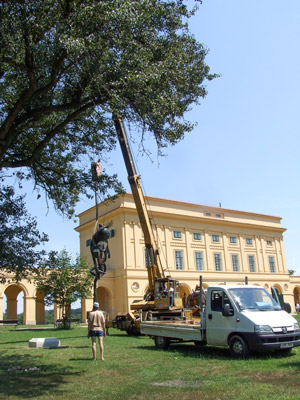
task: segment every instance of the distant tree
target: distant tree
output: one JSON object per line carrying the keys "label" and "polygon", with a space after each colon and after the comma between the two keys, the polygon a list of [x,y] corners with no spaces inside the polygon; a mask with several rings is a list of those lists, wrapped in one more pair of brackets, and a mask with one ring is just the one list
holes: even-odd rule
{"label": "distant tree", "polygon": [[16,281],[36,270],[34,269],[42,261],[45,254],[44,250],[37,248],[43,243],[48,241],[48,236],[43,233],[41,235],[37,228],[37,223],[36,219],[30,216],[25,207],[24,196],[16,196],[14,189],[10,186],[4,186],[0,184],[0,267],[0,281],[5,280],[5,273],[10,272],[14,272]]}
{"label": "distant tree", "polygon": [[288,272],[290,276],[294,275],[296,271],[292,269],[288,269]]}
{"label": "distant tree", "polygon": [[88,267],[82,259],[78,256],[74,262],[71,257],[65,249],[59,253],[55,252],[50,253],[44,267],[38,268],[38,272],[33,279],[38,290],[45,294],[44,302],[47,307],[55,303],[59,307],[62,309],[63,327],[66,328],[70,326],[68,320],[70,313],[70,304],[81,298],[85,298],[91,295],[92,282],[92,278]]}
{"label": "distant tree", "polygon": [[[74,207],[81,194],[91,195],[93,186],[89,166],[94,157],[107,159],[107,154],[115,147],[116,134],[112,121],[112,114],[119,115],[138,128],[142,141],[146,131],[152,132],[159,148],[180,141],[194,126],[183,117],[191,106],[206,96],[205,81],[213,79],[216,75],[211,74],[205,60],[208,50],[189,33],[188,19],[195,14],[195,9],[190,11],[183,0],[81,0],[7,0],[0,3],[0,175],[5,170],[13,171],[18,179],[32,179],[36,191],[43,190],[59,212],[71,217],[74,213]],[[120,186],[115,175],[109,175],[104,169],[99,189],[104,197],[110,189],[118,192]]]}

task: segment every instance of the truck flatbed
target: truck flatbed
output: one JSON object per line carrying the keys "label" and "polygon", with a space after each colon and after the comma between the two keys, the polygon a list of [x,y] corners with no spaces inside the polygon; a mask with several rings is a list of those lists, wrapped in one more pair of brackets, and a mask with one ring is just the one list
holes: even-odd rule
{"label": "truck flatbed", "polygon": [[201,326],[200,322],[192,320],[187,320],[185,321],[146,321],[141,323],[141,333],[145,335],[154,336],[159,336],[171,338],[176,339],[192,341],[202,341],[202,335]]}

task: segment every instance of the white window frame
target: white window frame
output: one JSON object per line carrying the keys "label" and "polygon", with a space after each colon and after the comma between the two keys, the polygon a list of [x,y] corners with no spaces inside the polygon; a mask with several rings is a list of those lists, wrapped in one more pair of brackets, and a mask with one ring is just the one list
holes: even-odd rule
{"label": "white window frame", "polygon": [[246,245],[253,245],[253,239],[251,238],[246,238]]}
{"label": "white window frame", "polygon": [[220,236],[216,234],[213,234],[212,237],[212,241],[215,243],[220,243]]}
{"label": "white window frame", "polygon": [[219,272],[222,271],[222,257],[221,253],[214,253],[215,270],[215,271]]}
{"label": "white window frame", "polygon": [[180,231],[173,231],[173,238],[176,239],[182,239],[182,232]]}
{"label": "white window frame", "polygon": [[274,256],[270,256],[268,257],[269,261],[270,271],[272,273],[276,273],[276,267],[275,258]]}
{"label": "white window frame", "polygon": [[175,266],[176,270],[184,270],[184,258],[183,251],[181,250],[175,250]]}
{"label": "white window frame", "polygon": [[232,254],[232,268],[233,272],[239,272],[240,269],[239,264],[239,258],[238,254]]}
{"label": "white window frame", "polygon": [[256,265],[255,256],[253,255],[248,255],[249,271],[250,272],[254,272],[255,274],[256,270]]}
{"label": "white window frame", "polygon": [[201,241],[202,239],[201,233],[194,232],[193,235],[193,240],[197,241]]}
{"label": "white window frame", "polygon": [[203,271],[204,269],[204,263],[203,256],[203,252],[195,252],[195,258],[196,270],[199,271]]}
{"label": "white window frame", "polygon": [[145,264],[146,268],[154,264],[152,263],[151,262],[151,258],[149,257],[151,257],[148,252],[146,247],[145,249],[144,247],[144,252]]}

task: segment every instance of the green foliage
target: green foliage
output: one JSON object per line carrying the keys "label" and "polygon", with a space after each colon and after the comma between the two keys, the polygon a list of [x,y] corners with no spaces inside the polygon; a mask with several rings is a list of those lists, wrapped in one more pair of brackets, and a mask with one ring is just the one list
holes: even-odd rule
{"label": "green foliage", "polygon": [[0,184],[0,261],[2,272],[0,272],[0,280],[5,280],[4,273],[15,271],[15,279],[18,280],[26,275],[30,272],[35,271],[35,267],[41,262],[46,252],[35,249],[42,243],[48,241],[47,235],[38,232],[36,219],[29,215],[25,207],[24,200],[24,196],[16,196],[13,187],[8,186],[4,186]]}
{"label": "green foliage", "polygon": [[[230,358],[228,349],[219,347],[207,346],[196,349],[193,343],[173,344],[169,350],[165,351],[156,350],[151,339],[147,337],[130,337],[119,331],[111,329],[110,335],[104,338],[104,362],[92,360],[91,340],[87,338],[87,329],[77,328],[68,331],[51,329],[36,331],[37,327],[23,331],[9,327],[0,327],[1,365],[0,391],[3,398],[11,400],[31,399],[36,400],[50,400],[54,399],[67,400],[75,398],[111,400],[121,398],[133,400],[187,400],[192,399],[217,400],[284,400],[299,399],[299,385],[298,380],[300,357],[300,347],[293,349],[290,355],[282,353],[257,354],[246,360],[234,360]],[[28,347],[28,341],[34,337],[57,337],[62,343],[62,349],[51,350],[39,348],[33,349]],[[24,370],[34,367],[38,369],[31,371]]]}
{"label": "green foliage", "polygon": [[51,252],[45,262],[45,267],[39,268],[36,275],[33,279],[38,291],[44,292],[45,296],[44,301],[46,306],[54,303],[62,308],[62,316],[65,322],[64,327],[66,326],[71,304],[81,298],[85,298],[91,295],[92,277],[87,266],[83,260],[78,256],[74,262],[65,249],[59,253],[55,252]]}
{"label": "green foliage", "polygon": [[[53,309],[49,310],[45,310],[45,324],[53,324],[54,322],[54,313]],[[71,309],[71,318],[76,318],[80,320],[81,320],[81,308],[77,308],[79,309]],[[18,317],[18,322],[19,324],[23,324],[23,313],[19,313],[17,317]],[[6,313],[4,313],[3,319],[6,319]]]}
{"label": "green foliage", "polygon": [[291,276],[294,275],[296,271],[291,269],[288,269],[289,276],[290,274]]}
{"label": "green foliage", "polygon": [[[30,0],[8,0],[0,3],[0,170],[14,170],[18,178],[34,180],[35,190],[44,190],[59,211],[69,216],[74,215],[74,207],[81,194],[91,195],[93,187],[89,166],[92,158],[103,159],[115,146],[116,134],[111,118],[113,114],[120,115],[129,123],[140,128],[141,141],[146,130],[153,134],[159,148],[177,142],[194,126],[183,118],[187,110],[207,94],[203,83],[214,78],[205,62],[208,50],[190,34],[187,22],[196,10],[189,11],[182,0],[112,0],[108,1]],[[99,190],[103,197],[111,190],[117,192],[122,189],[115,175],[110,176],[104,169]]]}

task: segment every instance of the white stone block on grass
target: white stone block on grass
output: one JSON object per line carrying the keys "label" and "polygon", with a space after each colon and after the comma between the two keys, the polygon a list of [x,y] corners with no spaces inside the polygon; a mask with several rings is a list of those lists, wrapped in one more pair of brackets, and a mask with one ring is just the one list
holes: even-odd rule
{"label": "white stone block on grass", "polygon": [[61,346],[61,341],[56,338],[31,338],[33,339],[29,340],[29,347],[36,348],[56,348]]}

